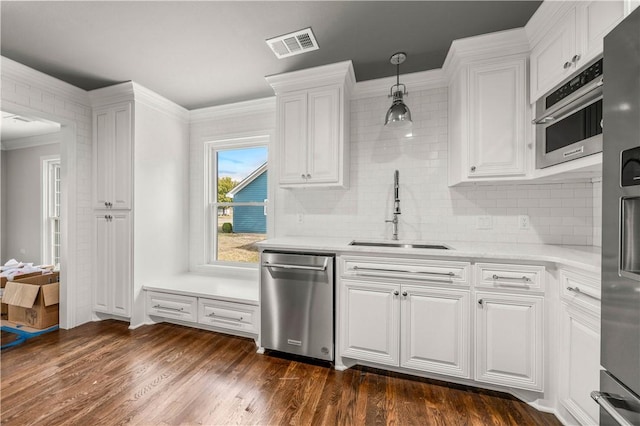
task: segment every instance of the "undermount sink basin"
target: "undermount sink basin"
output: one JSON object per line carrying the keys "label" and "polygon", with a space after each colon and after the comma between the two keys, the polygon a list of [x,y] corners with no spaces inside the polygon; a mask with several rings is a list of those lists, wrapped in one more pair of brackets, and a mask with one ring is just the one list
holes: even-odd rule
{"label": "undermount sink basin", "polygon": [[391,247],[394,248],[411,248],[430,249],[449,250],[450,247],[440,244],[414,244],[394,242],[382,242],[360,241],[353,241],[348,244],[354,246],[382,247],[385,248]]}

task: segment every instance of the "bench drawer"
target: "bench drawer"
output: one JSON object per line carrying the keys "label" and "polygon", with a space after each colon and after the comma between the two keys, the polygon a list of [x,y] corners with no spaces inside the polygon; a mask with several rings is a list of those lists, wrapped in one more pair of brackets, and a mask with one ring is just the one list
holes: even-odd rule
{"label": "bench drawer", "polygon": [[230,302],[226,302],[212,299],[199,298],[199,313],[198,322],[204,324],[231,330],[239,330],[251,333],[258,334],[258,307],[254,306]]}
{"label": "bench drawer", "polygon": [[147,291],[146,300],[146,306],[147,314],[150,315],[193,322],[197,322],[197,310],[198,306],[196,297],[171,294],[151,291]]}

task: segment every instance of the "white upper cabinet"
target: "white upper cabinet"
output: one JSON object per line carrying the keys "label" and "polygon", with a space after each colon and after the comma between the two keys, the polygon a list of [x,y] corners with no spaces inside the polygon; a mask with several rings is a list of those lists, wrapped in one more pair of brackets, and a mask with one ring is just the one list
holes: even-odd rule
{"label": "white upper cabinet", "polygon": [[526,26],[532,46],[531,57],[531,102],[533,103],[569,75],[603,52],[603,37],[622,20],[631,9],[630,1],[556,2],[544,2]]}
{"label": "white upper cabinet", "polygon": [[132,171],[133,157],[132,144],[133,134],[131,101],[94,109],[93,115],[94,189],[94,208],[101,209],[131,209],[132,189]]}
{"label": "white upper cabinet", "polygon": [[267,77],[277,96],[277,135],[279,158],[279,184],[283,187],[348,187],[349,141],[349,103],[351,90],[355,82],[352,63],[348,61],[315,68]]}
{"label": "white upper cabinet", "polygon": [[454,41],[444,66],[450,79],[449,94],[449,185],[480,181],[518,180],[526,177],[528,170],[530,105],[527,99],[527,76],[528,42],[523,29],[519,29]]}

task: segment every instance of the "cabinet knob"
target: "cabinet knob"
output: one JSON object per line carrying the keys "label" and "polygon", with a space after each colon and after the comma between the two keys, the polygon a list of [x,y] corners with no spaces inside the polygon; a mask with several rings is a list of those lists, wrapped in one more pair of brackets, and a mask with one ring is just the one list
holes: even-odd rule
{"label": "cabinet knob", "polygon": [[398,296],[399,295],[399,291],[395,290],[393,293],[393,295]]}
{"label": "cabinet knob", "polygon": [[482,300],[484,299],[479,299],[478,302],[479,305],[482,306],[483,306],[484,301]]}
{"label": "cabinet knob", "polygon": [[472,171],[470,172],[475,172],[476,170],[476,166],[471,166],[470,170]]}
{"label": "cabinet knob", "polygon": [[108,202],[105,201],[104,203],[105,207],[108,207]]}
{"label": "cabinet knob", "polygon": [[572,63],[567,61],[567,62],[564,63],[563,68],[566,69],[570,68],[572,64]]}
{"label": "cabinet knob", "polygon": [[310,174],[306,174],[306,179],[310,179],[311,177],[311,175]]}
{"label": "cabinet knob", "polygon": [[573,56],[571,61],[575,64],[576,63],[581,59],[581,55],[579,54],[577,54]]}
{"label": "cabinet knob", "polygon": [[302,174],[301,175],[302,180],[303,179],[307,178],[306,177],[304,173]]}
{"label": "cabinet knob", "polygon": [[405,298],[408,294],[405,290],[402,294]]}
{"label": "cabinet knob", "polygon": [[106,220],[108,220],[108,215],[105,215],[104,218]]}

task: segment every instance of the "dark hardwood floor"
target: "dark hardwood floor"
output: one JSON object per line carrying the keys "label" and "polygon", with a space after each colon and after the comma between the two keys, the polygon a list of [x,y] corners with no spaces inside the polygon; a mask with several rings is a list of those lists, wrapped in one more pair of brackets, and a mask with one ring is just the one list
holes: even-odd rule
{"label": "dark hardwood floor", "polygon": [[126,424],[157,425],[191,424],[198,425],[241,424],[350,425],[390,424],[409,425],[560,425],[553,415],[541,413],[512,397],[501,393],[449,386],[444,383],[365,368],[357,368],[339,372],[325,366],[272,355],[258,355],[252,340],[168,324],[159,324],[128,331],[126,324],[114,320],[83,325],[71,330],[60,330],[35,338],[1,353],[1,423],[11,425],[39,424],[110,425]]}

